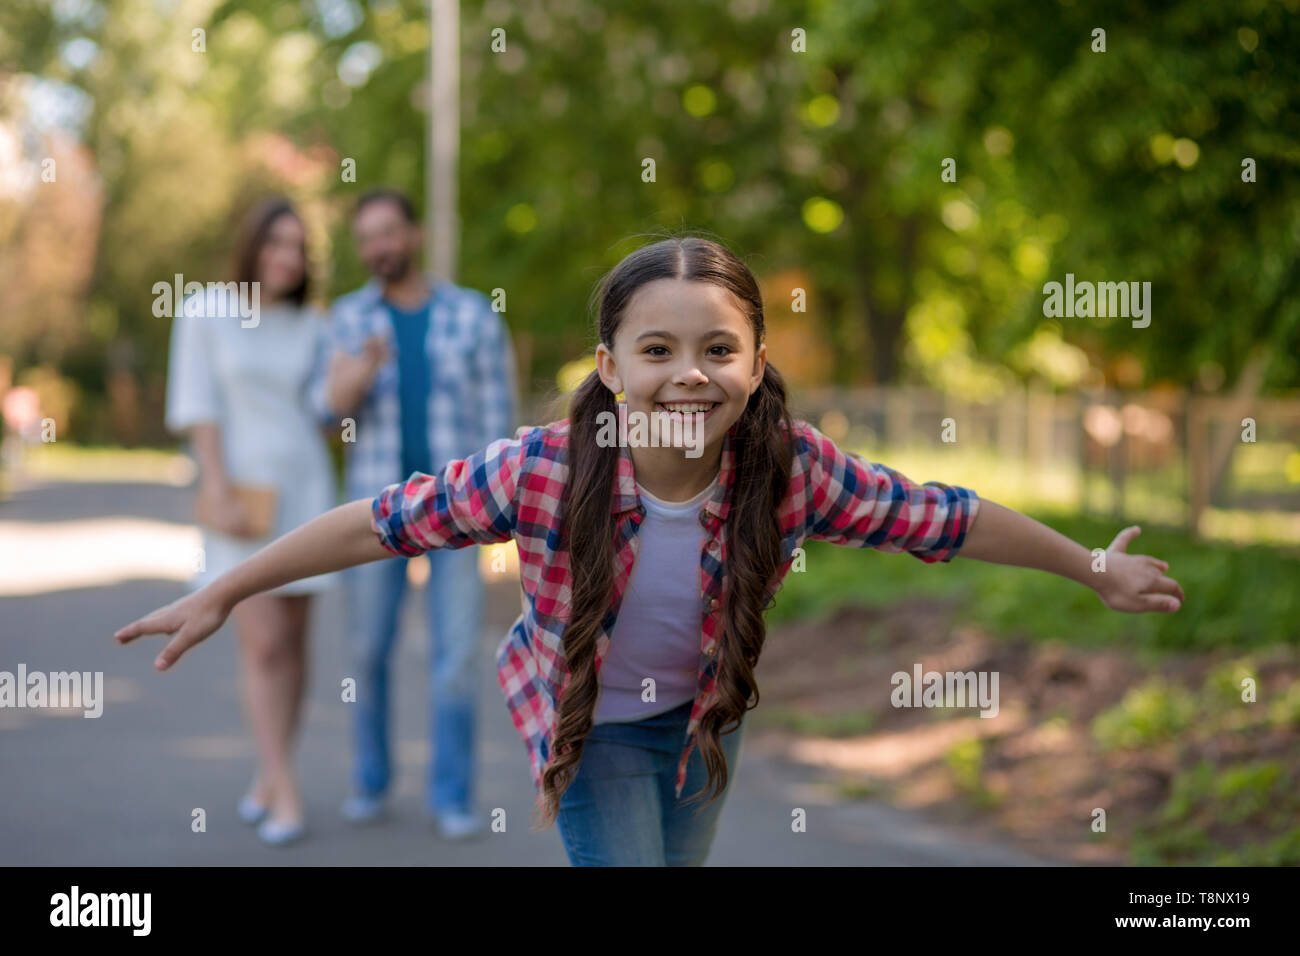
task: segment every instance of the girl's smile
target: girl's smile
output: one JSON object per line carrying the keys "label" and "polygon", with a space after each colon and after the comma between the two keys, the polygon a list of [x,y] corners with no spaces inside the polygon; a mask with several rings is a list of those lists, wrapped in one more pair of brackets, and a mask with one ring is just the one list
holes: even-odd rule
{"label": "girl's smile", "polygon": [[655,410],[669,415],[672,420],[680,419],[685,420],[685,415],[702,413],[701,422],[707,421],[720,406],[719,402],[673,402],[668,404],[662,403],[655,403]]}

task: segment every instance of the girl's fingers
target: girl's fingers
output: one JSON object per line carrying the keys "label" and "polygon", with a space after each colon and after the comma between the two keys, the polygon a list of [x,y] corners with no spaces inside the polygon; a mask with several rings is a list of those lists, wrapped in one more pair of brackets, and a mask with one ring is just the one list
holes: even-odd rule
{"label": "girl's fingers", "polygon": [[1180,603],[1186,598],[1182,588],[1176,581],[1168,577],[1161,577],[1154,582],[1147,589],[1147,593],[1158,593],[1165,594],[1176,597]]}
{"label": "girl's fingers", "polygon": [[176,630],[178,624],[172,621],[170,617],[156,612],[137,620],[115,632],[114,637],[122,644],[128,643],[138,637],[145,635],[163,633],[170,633]]}
{"label": "girl's fingers", "polygon": [[1185,597],[1181,586],[1171,578],[1161,576],[1151,584],[1141,593],[1134,596],[1139,605],[1139,610],[1170,612],[1178,610],[1183,602]]}
{"label": "girl's fingers", "polygon": [[1146,561],[1163,573],[1168,571],[1169,566],[1167,562],[1150,556],[1143,556]]}
{"label": "girl's fingers", "polygon": [[155,668],[160,671],[165,671],[184,653],[193,642],[187,640],[183,631],[167,643],[154,662]]}
{"label": "girl's fingers", "polygon": [[1139,597],[1143,604],[1142,609],[1146,611],[1159,612],[1170,612],[1177,611],[1181,605],[1180,601],[1174,597],[1161,594],[1146,593]]}

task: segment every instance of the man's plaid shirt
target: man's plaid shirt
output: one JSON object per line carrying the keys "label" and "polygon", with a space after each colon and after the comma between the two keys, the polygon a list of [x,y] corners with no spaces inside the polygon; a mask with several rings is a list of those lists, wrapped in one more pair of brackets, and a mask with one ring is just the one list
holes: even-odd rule
{"label": "man's plaid shirt", "polygon": [[[514,439],[498,439],[467,457],[451,461],[434,475],[419,474],[385,488],[372,502],[372,527],[387,550],[410,556],[431,549],[515,541],[518,548],[523,611],[497,649],[498,679],[516,728],[526,743],[539,799],[560,697],[571,676],[565,665],[563,631],[570,612],[572,579],[567,552],[557,550],[560,496],[567,477],[568,418],[548,425],[520,429]],[[927,563],[950,561],[958,552],[978,511],[979,497],[968,488],[933,482],[917,484],[898,472],[844,451],[809,423],[797,421],[789,491],[779,511],[783,561],[767,592],[768,604],[789,571],[797,549],[808,539],[889,552],[907,552]],[[702,602],[698,689],[676,774],[676,795],[680,798],[700,719],[714,703],[723,573],[728,548],[723,532],[729,508],[734,467],[733,426],[724,439],[717,487],[698,515],[702,526],[698,594],[682,598]],[[616,586],[596,648],[598,672],[608,652],[621,601],[636,561],[639,527],[645,515],[636,488],[630,448],[622,446],[611,501],[616,521]]]}
{"label": "man's plaid shirt", "polygon": [[[483,293],[429,277],[434,290],[425,352],[432,366],[433,387],[428,400],[428,437],[431,460],[435,472],[450,460],[463,458],[497,438],[511,435],[517,403],[513,348],[505,324]],[[331,346],[314,375],[309,397],[316,414],[330,425],[341,426],[340,418],[329,410],[326,400],[327,361],[336,350],[360,355],[366,339],[374,335],[384,336],[389,356],[355,414],[355,443],[348,446],[345,465],[345,489],[348,500],[374,495],[375,490],[402,478],[399,379],[396,336],[378,279],[373,279],[359,289],[338,299],[332,307],[330,327]]]}

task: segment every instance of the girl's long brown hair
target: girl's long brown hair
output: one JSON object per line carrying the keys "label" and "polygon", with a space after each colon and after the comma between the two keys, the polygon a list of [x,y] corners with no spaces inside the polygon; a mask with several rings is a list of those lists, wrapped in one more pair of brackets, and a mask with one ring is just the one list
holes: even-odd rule
{"label": "girl's long brown hair", "polygon": [[[738,729],[746,711],[759,703],[754,671],[765,640],[764,603],[781,561],[782,545],[778,512],[788,488],[792,455],[792,426],[783,378],[769,361],[759,387],[752,393],[732,436],[735,469],[730,508],[723,529],[725,543],[717,677],[718,701],[702,718],[696,741],[708,771],[707,785],[688,799],[696,799],[711,785],[710,804],[725,788],[729,774],[719,740],[723,728]],[[573,394],[569,411],[568,478],[561,496],[560,548],[567,548],[572,578],[570,617],[563,632],[563,648],[570,679],[557,705],[558,717],[550,748],[551,758],[543,774],[542,813],[545,826],[555,821],[562,796],[575,774],[592,724],[598,692],[594,650],[614,594],[616,517],[610,506],[620,451],[617,447],[603,447],[596,441],[601,412],[617,413],[615,396],[593,370]],[[673,278],[713,283],[729,291],[751,321],[756,349],[766,334],[759,286],[749,269],[719,242],[691,236],[666,239],[643,247],[624,258],[599,284],[598,340],[611,349],[627,305],[638,288],[656,279]]]}

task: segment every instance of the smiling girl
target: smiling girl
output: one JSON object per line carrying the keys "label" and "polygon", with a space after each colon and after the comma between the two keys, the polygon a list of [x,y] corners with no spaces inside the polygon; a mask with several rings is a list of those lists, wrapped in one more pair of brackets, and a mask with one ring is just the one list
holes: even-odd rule
{"label": "smiling girl", "polygon": [[[515,541],[525,608],[497,651],[498,679],[516,727],[528,747],[540,823],[556,822],[573,865],[702,865],[735,771],[745,713],[759,702],[754,672],[766,637],[764,614],[805,540],[912,555],[926,563],[947,562],[957,555],[1050,571],[1094,589],[1108,608],[1132,612],[1178,610],[1184,594],[1161,560],[1124,551],[1139,529],[1122,530],[1108,549],[1104,573],[1092,572],[1092,552],[1040,523],[955,485],[916,483],[890,468],[848,454],[810,424],[790,419],[782,377],[768,360],[762,303],[756,279],[741,261],[717,242],[688,236],[656,242],[627,255],[599,285],[597,366],[572,396],[569,417],[497,440],[474,454],[335,509],[280,538],[203,589],[125,626],[114,636],[124,643],[146,634],[173,634],[154,664],[161,671],[217,629],[240,600],[293,580],[399,554]],[[596,440],[607,413],[694,415],[705,453],[691,458],[681,449]],[[703,807],[690,805],[713,788]]]}

